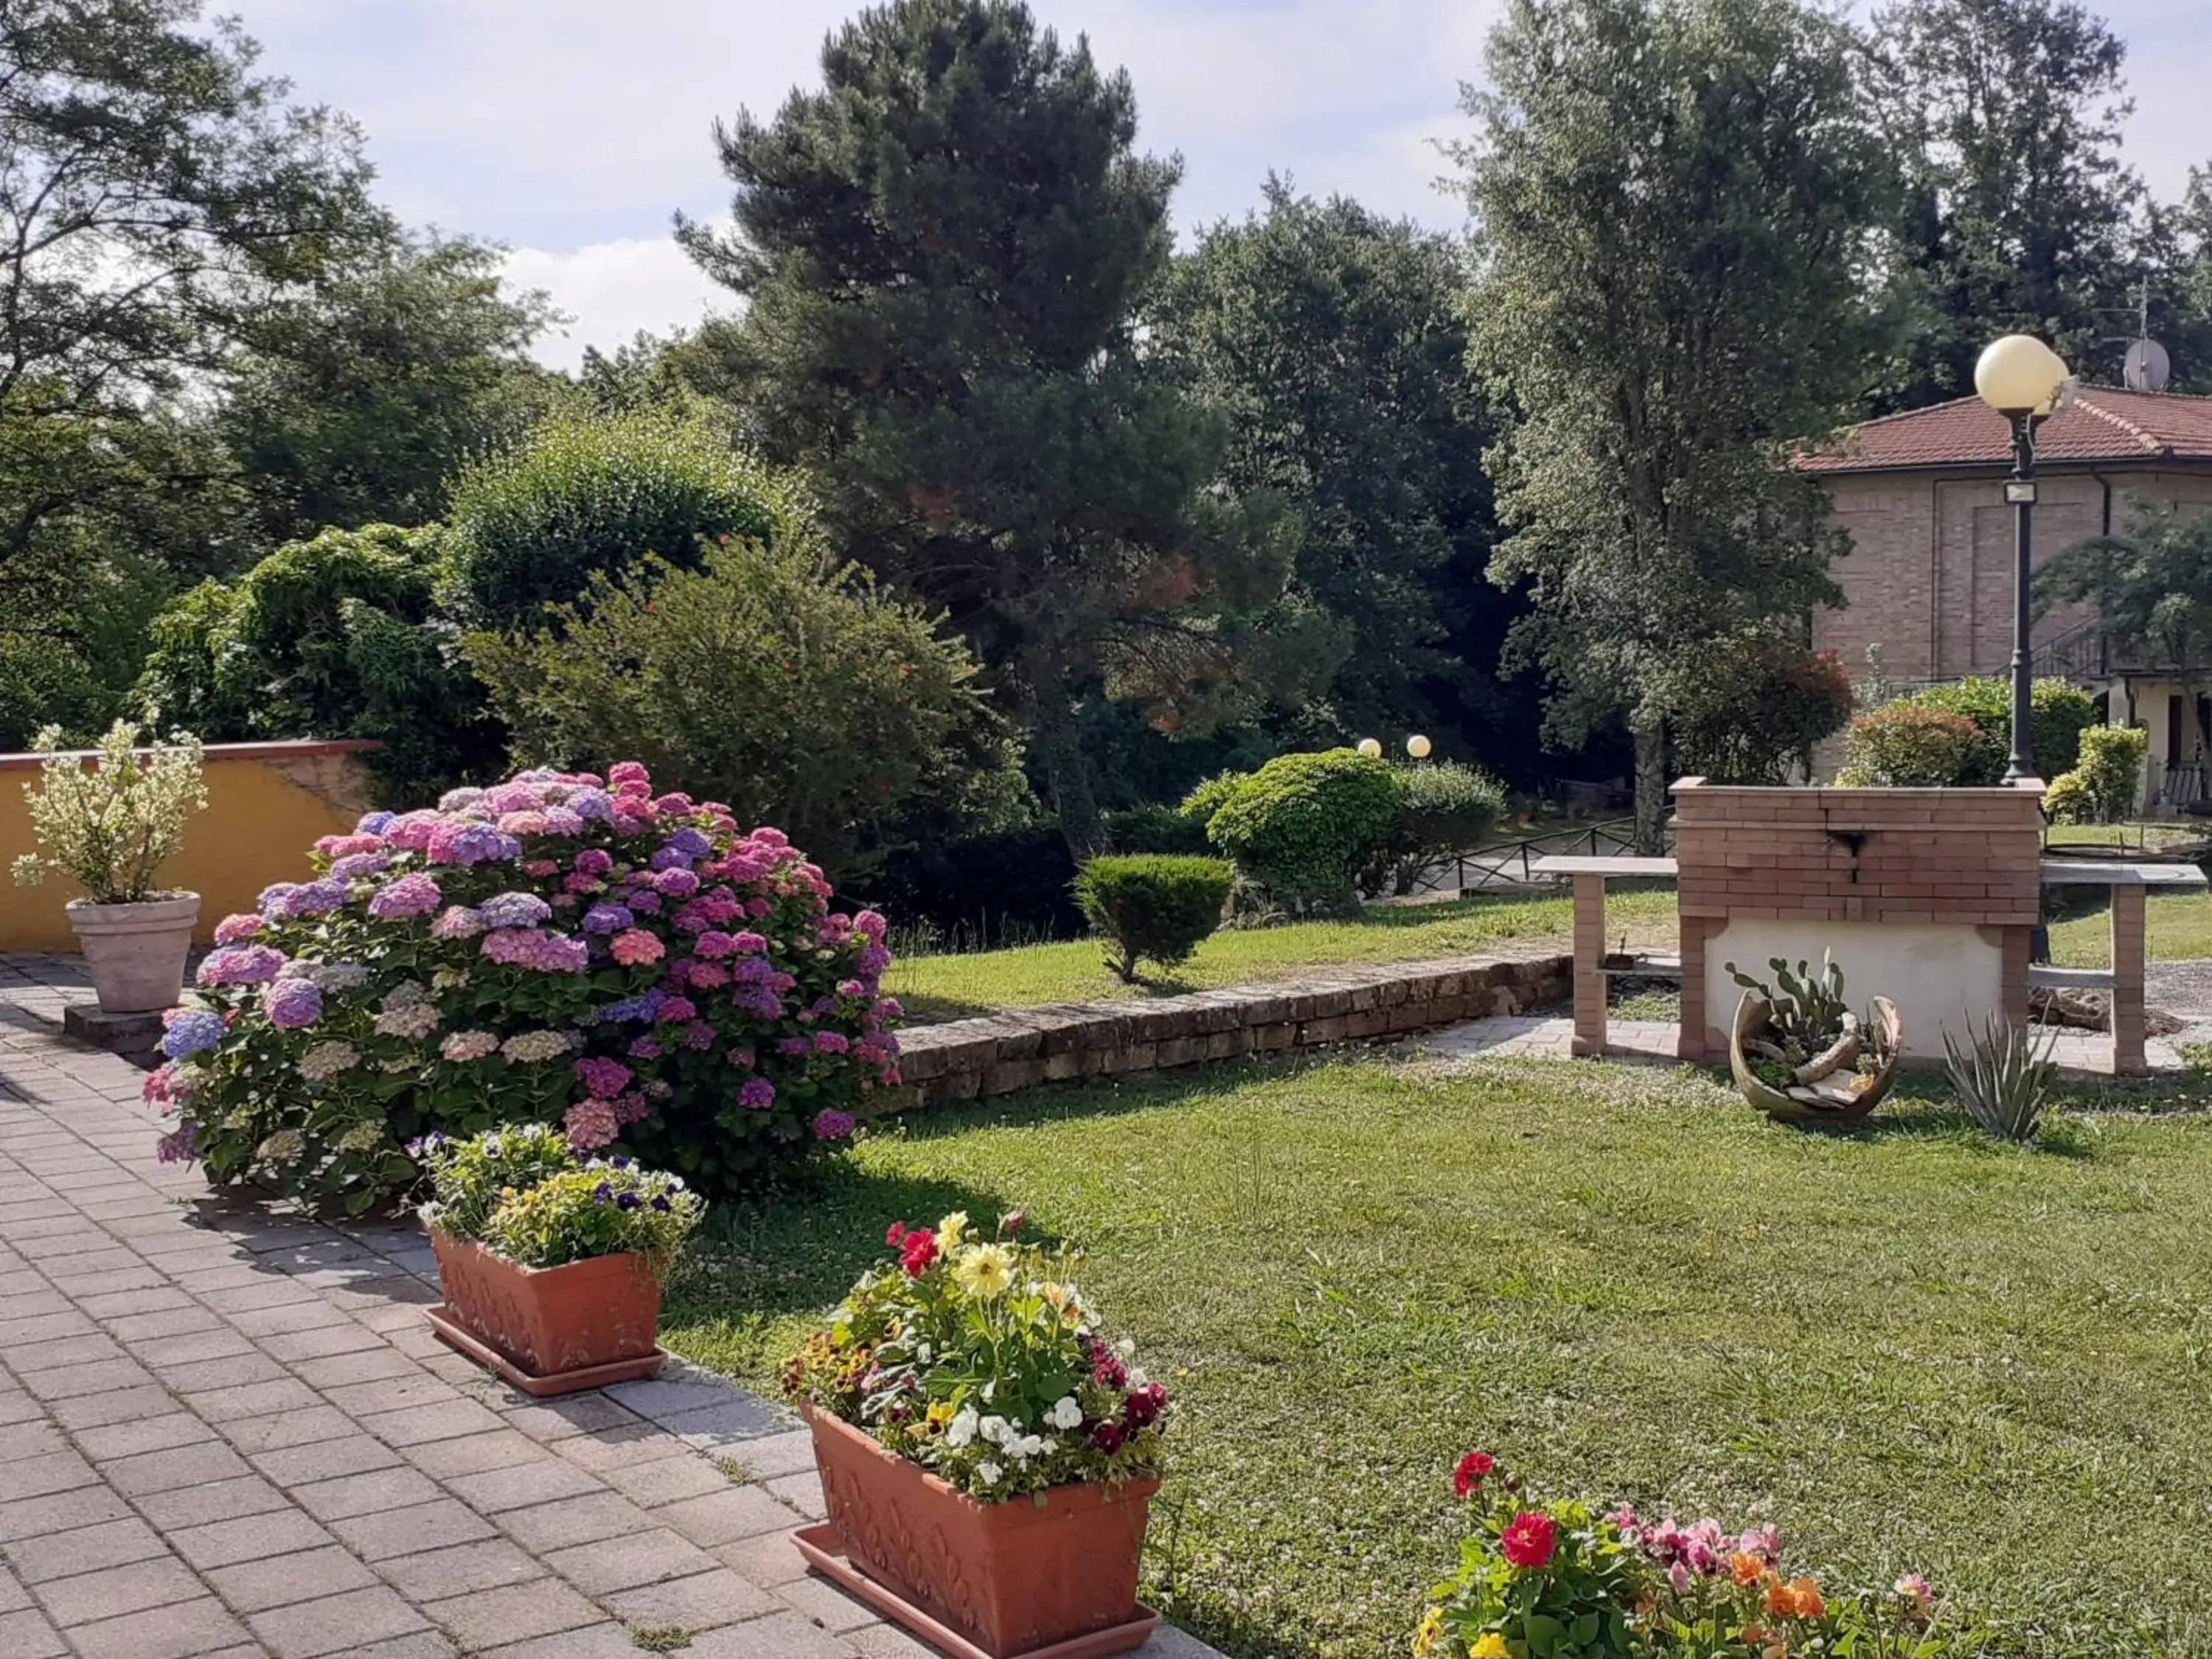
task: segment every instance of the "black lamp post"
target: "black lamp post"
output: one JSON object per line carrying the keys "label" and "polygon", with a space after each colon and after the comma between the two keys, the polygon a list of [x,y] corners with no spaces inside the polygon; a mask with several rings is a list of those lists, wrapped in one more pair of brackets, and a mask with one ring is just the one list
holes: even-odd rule
{"label": "black lamp post", "polygon": [[2063,404],[2071,391],[2066,364],[2046,344],[2029,336],[2011,334],[1986,347],[1977,364],[1975,380],[1979,396],[2009,421],[2014,469],[2005,485],[2005,499],[2015,510],[2014,636],[2011,660],[2011,753],[2005,777],[2008,783],[2036,777],[2032,741],[2031,572],[2033,515],[2038,493],[2034,477],[2036,431],[2041,422]]}

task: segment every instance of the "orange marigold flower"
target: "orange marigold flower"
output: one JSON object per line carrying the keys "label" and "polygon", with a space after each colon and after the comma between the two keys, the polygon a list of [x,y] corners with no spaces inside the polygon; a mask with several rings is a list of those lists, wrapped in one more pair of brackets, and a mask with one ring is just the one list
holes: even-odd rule
{"label": "orange marigold flower", "polygon": [[1786,1619],[1795,1616],[1796,1609],[1796,1596],[1794,1589],[1778,1574],[1771,1574],[1767,1579],[1763,1602],[1765,1611],[1775,1617]]}
{"label": "orange marigold flower", "polygon": [[1826,1610],[1825,1601],[1815,1580],[1808,1577],[1802,1577],[1791,1582],[1790,1587],[1795,1597],[1798,1617],[1809,1619],[1823,1617]]}
{"label": "orange marigold flower", "polygon": [[1730,1571],[1734,1582],[1740,1585],[1747,1586],[1759,1582],[1765,1571],[1765,1564],[1759,1555],[1745,1553],[1738,1553],[1730,1558]]}

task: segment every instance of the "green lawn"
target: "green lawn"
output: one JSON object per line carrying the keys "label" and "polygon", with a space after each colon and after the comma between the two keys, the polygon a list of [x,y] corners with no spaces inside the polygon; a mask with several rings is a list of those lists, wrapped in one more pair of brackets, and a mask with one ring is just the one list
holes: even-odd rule
{"label": "green lawn", "polygon": [[[2166,894],[2154,892],[2147,900],[2146,950],[2151,961],[2212,958],[2212,892],[2200,891]],[[2102,908],[2092,915],[2054,924],[2051,929],[2052,958],[2057,964],[2070,967],[2106,967],[2110,965],[2110,922],[2108,911]]]}
{"label": "green lawn", "polygon": [[670,1346],[757,1382],[873,1254],[888,1222],[1024,1206],[1040,1225],[1088,1246],[1086,1287],[1178,1393],[1177,1460],[1150,1540],[1146,1589],[1182,1623],[1243,1659],[1398,1659],[1425,1588],[1453,1559],[1449,1463],[1474,1445],[1506,1453],[1547,1486],[1783,1526],[1803,1559],[1840,1578],[1881,1584],[1909,1567],[2026,1632],[2007,1651],[2155,1659],[2212,1654],[2212,1581],[2199,1563],[2212,1481],[2212,1244],[2202,1204],[2212,1176],[2212,1119],[2077,1117],[2053,1151],[2029,1152],[1976,1140],[1925,1098],[1900,1102],[1873,1131],[1838,1136],[1771,1127],[1700,1072],[1500,1061],[1455,1077],[1362,1064],[1222,1067],[1169,1081],[1036,1092],[881,1128],[802,1192],[714,1217],[702,1265],[671,1297]]}
{"label": "green lawn", "polygon": [[[1420,960],[1479,951],[1504,940],[1559,939],[1564,950],[1571,933],[1571,901],[1566,896],[1495,895],[1449,902],[1373,908],[1355,920],[1222,932],[1208,940],[1163,990],[1191,990],[1287,977],[1316,966]],[[1085,939],[993,951],[912,957],[896,963],[884,984],[918,1020],[945,1019],[1002,1007],[1148,994],[1122,985],[1103,964],[1100,945]],[[1673,940],[1675,902],[1671,887],[1643,891],[1622,890],[1608,896],[1608,921],[1616,934],[1627,932],[1640,944]]]}

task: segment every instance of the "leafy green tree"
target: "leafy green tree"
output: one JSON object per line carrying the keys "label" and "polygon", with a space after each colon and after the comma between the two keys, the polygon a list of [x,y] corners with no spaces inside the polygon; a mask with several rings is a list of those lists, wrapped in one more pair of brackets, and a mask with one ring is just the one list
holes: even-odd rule
{"label": "leafy green tree", "polygon": [[2212,664],[2212,513],[2185,513],[2138,501],[2133,524],[2126,534],[2092,538],[2058,553],[2036,574],[2036,602],[2045,611],[2056,605],[2087,605],[2094,608],[2115,652],[2174,677],[2191,706],[2204,689]]}
{"label": "leafy green tree", "polygon": [[[1318,202],[1271,178],[1263,213],[1213,226],[1175,266],[1158,305],[1153,343],[1162,362],[1229,418],[1223,477],[1232,491],[1271,491],[1294,504],[1301,520],[1293,590],[1347,629],[1350,648],[1322,701],[1300,710],[1301,733],[1334,741],[1381,731],[1438,730],[1441,686],[1490,679],[1511,601],[1479,580],[1493,538],[1489,487],[1480,461],[1491,432],[1486,404],[1467,363],[1467,329],[1458,308],[1468,272],[1456,245],[1405,222],[1388,222],[1343,198]],[[1490,596],[1478,615],[1464,616],[1468,589]]]}
{"label": "leafy green tree", "polygon": [[1855,688],[1833,652],[1814,652],[1789,629],[1760,628],[1713,642],[1685,661],[1667,690],[1680,768],[1722,784],[1783,785],[1812,771],[1814,749],[1845,726],[1853,714]]}
{"label": "leafy green tree", "polygon": [[1480,234],[1472,310],[1474,357],[1518,414],[1486,459],[1511,535],[1491,564],[1494,581],[1528,581],[1536,609],[1513,630],[1519,659],[1541,666],[1553,687],[1547,729],[1570,743],[1623,720],[1634,738],[1638,841],[1656,851],[1662,835],[1676,672],[1712,641],[1840,600],[1826,566],[1838,545],[1822,494],[1781,465],[1788,441],[1826,432],[1850,415],[1887,334],[1862,287],[1875,224],[1887,210],[1887,173],[1838,23],[1786,0],[1513,0],[1489,45],[1490,85],[1467,96],[1481,137],[1459,150]]}
{"label": "leafy green tree", "polygon": [[808,469],[839,544],[898,589],[945,611],[975,647],[1006,708],[1032,726],[1037,762],[1072,836],[1087,842],[1097,813],[1092,775],[1079,738],[1082,707],[1102,698],[1141,700],[1164,726],[1199,732],[1284,683],[1326,679],[1325,631],[1266,614],[1282,592],[1290,533],[1279,504],[1212,491],[1225,436],[1219,417],[1146,368],[1137,338],[1141,303],[1168,267],[1176,165],[1135,151],[1136,101],[1126,76],[1101,71],[1082,41],[1068,48],[1013,0],[896,0],[865,11],[825,43],[821,87],[793,92],[772,121],[744,113],[718,133],[722,165],[736,187],[728,231],[685,221],[678,234],[702,268],[746,301],[744,319],[726,334],[729,383],[742,386],[766,459]]}
{"label": "leafy green tree", "polygon": [[447,555],[454,612],[469,625],[497,630],[535,624],[549,605],[567,605],[584,596],[596,576],[618,577],[651,556],[682,569],[702,562],[702,540],[732,535],[771,541],[782,532],[790,507],[790,489],[730,448],[726,435],[705,422],[660,408],[647,407],[623,415],[563,415],[545,422],[516,446],[469,465],[453,483]]}
{"label": "leafy green tree", "polygon": [[185,727],[209,740],[373,738],[385,746],[366,758],[386,804],[417,803],[462,781],[483,780],[501,764],[504,734],[486,712],[486,693],[459,657],[457,635],[438,612],[441,538],[437,530],[374,526],[332,532],[278,549],[233,585],[210,581],[181,596],[155,619],[140,694],[146,715],[158,728]]}
{"label": "leafy green tree", "polygon": [[2072,0],[1906,0],[1878,15],[1873,42],[1885,120],[1906,173],[1898,230],[1909,280],[1920,305],[1893,400],[1901,408],[1971,393],[1973,362],[1990,339],[2014,330],[2045,337],[2073,367],[2118,379],[2118,336],[2148,270],[2140,252],[2147,194],[2120,156],[2122,126],[2130,109],[2122,77],[2126,46],[2106,23]]}
{"label": "leafy green tree", "polygon": [[543,294],[507,295],[501,287],[498,248],[486,243],[436,235],[394,238],[331,267],[263,308],[242,330],[244,343],[229,359],[216,431],[247,476],[265,536],[279,543],[332,526],[426,524],[443,515],[448,480],[477,453],[510,443],[556,404],[559,381],[526,360],[526,349],[554,316]]}
{"label": "leafy green tree", "polygon": [[597,574],[582,605],[556,609],[553,624],[522,635],[471,636],[469,652],[513,733],[517,762],[603,767],[610,759],[642,758],[663,786],[727,802],[744,823],[776,825],[826,867],[850,874],[895,841],[902,817],[916,805],[968,805],[984,823],[1020,780],[987,705],[973,687],[974,665],[959,641],[940,637],[925,611],[878,591],[860,570],[829,562],[815,533],[791,526],[775,545],[726,539],[690,572],[651,560],[616,578]]}

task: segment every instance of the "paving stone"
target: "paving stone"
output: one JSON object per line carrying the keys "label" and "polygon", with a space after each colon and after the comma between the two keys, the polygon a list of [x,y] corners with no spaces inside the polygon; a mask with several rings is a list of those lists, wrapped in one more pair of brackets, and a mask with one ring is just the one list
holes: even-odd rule
{"label": "paving stone", "polygon": [[610,1609],[635,1626],[677,1626],[696,1632],[775,1613],[781,1605],[773,1595],[751,1583],[731,1570],[717,1566],[705,1572],[613,1593],[605,1598]]}
{"label": "paving stone", "polygon": [[280,1380],[221,1387],[185,1395],[188,1407],[211,1422],[251,1418],[307,1408],[325,1402],[304,1384],[288,1377]]}
{"label": "paving stone", "polygon": [[480,1649],[592,1625],[605,1620],[601,1610],[574,1590],[550,1577],[533,1582],[495,1588],[425,1604],[424,1612],[467,1648]]}
{"label": "paving stone", "polygon": [[652,1379],[615,1384],[602,1391],[606,1397],[647,1419],[662,1419],[683,1412],[725,1403],[734,1390],[730,1384],[718,1380],[669,1380]]}
{"label": "paving stone", "polygon": [[168,1544],[191,1565],[203,1571],[250,1560],[322,1547],[332,1541],[330,1534],[301,1511],[289,1508],[182,1528],[167,1534]]}
{"label": "paving stone", "polygon": [[543,1562],[587,1594],[599,1595],[708,1571],[717,1565],[717,1559],[672,1531],[659,1528],[651,1531],[610,1538],[546,1553]]}
{"label": "paving stone", "polygon": [[844,1638],[824,1632],[793,1613],[781,1613],[706,1632],[695,1637],[690,1648],[682,1650],[685,1659],[851,1659],[855,1650]]}
{"label": "paving stone", "polygon": [[96,1484],[99,1477],[90,1464],[73,1451],[62,1447],[41,1457],[15,1462],[0,1463],[0,1504],[36,1498]]}
{"label": "paving stone", "polygon": [[763,1482],[765,1489],[781,1503],[811,1520],[822,1520],[827,1514],[818,1474],[812,1469]]}
{"label": "paving stone", "polygon": [[731,1391],[731,1397],[718,1403],[681,1413],[659,1419],[665,1429],[697,1444],[718,1446],[787,1432],[792,1421],[787,1413],[760,1401]]}
{"label": "paving stone", "polygon": [[731,1479],[702,1455],[694,1453],[685,1456],[655,1459],[605,1469],[600,1478],[643,1506],[652,1507],[730,1489]]}
{"label": "paving stone", "polygon": [[396,1467],[399,1460],[392,1450],[371,1437],[351,1432],[341,1437],[253,1454],[251,1462],[267,1479],[290,1487]]}
{"label": "paving stone", "polygon": [[580,1467],[595,1471],[617,1467],[627,1467],[675,1456],[695,1455],[694,1449],[663,1431],[655,1425],[639,1422],[618,1428],[578,1434],[561,1439],[556,1447],[561,1456]]}
{"label": "paving stone", "polygon": [[802,1430],[752,1439],[732,1454],[749,1468],[756,1479],[766,1480],[814,1469],[816,1462],[811,1432]]}
{"label": "paving stone", "polygon": [[100,1474],[118,1492],[129,1498],[166,1492],[182,1486],[204,1485],[250,1475],[252,1471],[236,1452],[217,1439],[204,1443],[148,1452],[102,1463]]}
{"label": "paving stone", "polygon": [[384,1348],[387,1346],[381,1337],[349,1320],[343,1322],[267,1334],[258,1339],[261,1348],[276,1358],[287,1363]]}
{"label": "paving stone", "polygon": [[[941,1659],[936,1649],[924,1645],[907,1632],[879,1623],[847,1633],[845,1638],[866,1659]],[[1146,1651],[1139,1649],[1140,1659]]]}
{"label": "paving stone", "polygon": [[501,1526],[526,1548],[540,1553],[568,1546],[653,1530],[657,1523],[643,1510],[614,1492],[602,1493],[564,1499],[510,1512],[501,1516]]}
{"label": "paving stone", "polygon": [[406,1460],[435,1478],[446,1479],[534,1462],[545,1455],[538,1443],[517,1431],[502,1428],[486,1432],[408,1446],[401,1453]]}
{"label": "paving stone", "polygon": [[313,1387],[326,1391],[341,1387],[371,1382],[395,1382],[423,1375],[423,1367],[410,1358],[386,1346],[292,1362],[291,1371]]}
{"label": "paving stone", "polygon": [[320,1405],[226,1422],[217,1426],[224,1437],[248,1455],[350,1435],[357,1431],[354,1421],[331,1406]]}
{"label": "paving stone", "polygon": [[368,1643],[403,1636],[423,1628],[425,1621],[418,1612],[387,1587],[377,1586],[269,1609],[247,1617],[253,1632],[278,1659],[310,1659],[340,1652],[355,1652]]}
{"label": "paving stone", "polygon": [[158,1385],[146,1384],[87,1396],[54,1401],[47,1407],[53,1419],[64,1427],[73,1431],[171,1413],[177,1409],[177,1399]]}
{"label": "paving stone", "polygon": [[663,1506],[652,1511],[656,1522],[669,1526],[702,1547],[710,1548],[761,1534],[789,1530],[795,1516],[758,1486],[746,1486]]}
{"label": "paving stone", "polygon": [[329,1403],[356,1415],[381,1414],[453,1401],[464,1398],[455,1388],[410,1364],[407,1374],[398,1377],[339,1385],[323,1390]]}
{"label": "paving stone", "polygon": [[260,1515],[289,1508],[288,1499],[272,1485],[255,1476],[246,1476],[147,1495],[137,1499],[138,1509],[153,1525],[165,1531]]}
{"label": "paving stone", "polygon": [[846,1632],[875,1622],[878,1616],[872,1608],[831,1583],[817,1577],[805,1576],[775,1587],[775,1596],[811,1623],[832,1632]]}
{"label": "paving stone", "polygon": [[190,1659],[246,1643],[249,1633],[210,1595],[69,1629],[69,1640],[82,1659]]}
{"label": "paving stone", "polygon": [[631,1640],[628,1626],[611,1621],[480,1651],[471,1659],[637,1659],[639,1650]]}
{"label": "paving stone", "polygon": [[17,1346],[8,1352],[7,1359],[9,1369],[20,1376],[76,1364],[130,1358],[122,1347],[106,1333],[97,1332]]}
{"label": "paving stone", "polygon": [[465,1655],[445,1634],[429,1629],[346,1650],[346,1659],[477,1659],[474,1654]]}
{"label": "paving stone", "polygon": [[30,1583],[95,1571],[167,1553],[166,1547],[149,1526],[134,1516],[95,1524],[25,1538],[8,1544],[4,1550],[9,1565],[18,1577]]}
{"label": "paving stone", "polygon": [[773,1588],[806,1576],[811,1570],[787,1532],[763,1535],[719,1547],[713,1553],[719,1559],[758,1585]]}
{"label": "paving stone", "polygon": [[639,1425],[639,1416],[601,1394],[586,1393],[562,1399],[534,1401],[526,1401],[504,1409],[501,1413],[510,1425],[539,1441],[551,1443],[579,1434]]}
{"label": "paving stone", "polygon": [[438,1486],[418,1471],[402,1465],[290,1487],[290,1498],[310,1514],[326,1522],[384,1510],[408,1508],[434,1501],[443,1495]]}
{"label": "paving stone", "polygon": [[221,1443],[212,1429],[190,1413],[173,1410],[165,1414],[79,1430],[74,1437],[80,1449],[97,1462],[205,1442]]}
{"label": "paving stone", "polygon": [[378,1577],[343,1547],[331,1545],[272,1558],[247,1561],[210,1571],[206,1576],[218,1594],[237,1611],[250,1613],[298,1601],[319,1599],[339,1592],[375,1586]]}
{"label": "paving stone", "polygon": [[[331,1307],[305,1287],[287,1286],[294,1299],[243,1310],[225,1310],[228,1322],[237,1330],[257,1340],[276,1334],[294,1334],[311,1328],[360,1328],[343,1310]],[[252,1276],[259,1282],[266,1276],[257,1273]]]}
{"label": "paving stone", "polygon": [[27,1609],[0,1614],[0,1651],[12,1659],[66,1659],[70,1650],[52,1625],[39,1611]]}
{"label": "paving stone", "polygon": [[418,1505],[349,1517],[332,1522],[333,1529],[367,1559],[373,1562],[393,1556],[489,1536],[495,1531],[488,1522],[456,1500],[443,1498]]}
{"label": "paving stone", "polygon": [[21,1499],[0,1504],[0,1545],[12,1546],[16,1540],[64,1531],[128,1517],[131,1511],[123,1500],[103,1485],[77,1488],[59,1494]]}
{"label": "paving stone", "polygon": [[503,1585],[544,1578],[544,1567],[509,1540],[495,1537],[422,1553],[398,1556],[378,1562],[377,1572],[404,1595],[421,1603]]}
{"label": "paving stone", "polygon": [[[149,1354],[148,1360],[165,1385],[187,1397],[246,1384],[276,1382],[288,1376],[285,1368],[253,1348],[242,1338],[232,1334],[228,1339],[237,1346],[232,1352],[181,1361]],[[182,1345],[201,1341],[201,1338],[173,1339]]]}
{"label": "paving stone", "polygon": [[174,1557],[166,1554],[43,1582],[38,1593],[49,1617],[65,1629],[155,1607],[188,1601],[201,1593],[201,1587],[188,1568]]}
{"label": "paving stone", "polygon": [[568,1498],[599,1493],[607,1489],[599,1479],[562,1461],[540,1453],[536,1461],[449,1478],[447,1483],[455,1494],[483,1513],[495,1514]]}
{"label": "paving stone", "polygon": [[151,1373],[128,1357],[74,1364],[19,1377],[26,1391],[49,1403],[58,1400],[82,1398],[113,1390],[152,1383],[155,1380]]}
{"label": "paving stone", "polygon": [[394,1446],[403,1449],[427,1443],[488,1432],[501,1426],[498,1415],[473,1400],[459,1397],[405,1407],[397,1411],[368,1413],[358,1419],[362,1427]]}
{"label": "paving stone", "polygon": [[37,1419],[0,1427],[0,1463],[65,1453],[69,1449],[58,1430],[47,1421]]}

